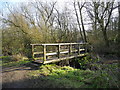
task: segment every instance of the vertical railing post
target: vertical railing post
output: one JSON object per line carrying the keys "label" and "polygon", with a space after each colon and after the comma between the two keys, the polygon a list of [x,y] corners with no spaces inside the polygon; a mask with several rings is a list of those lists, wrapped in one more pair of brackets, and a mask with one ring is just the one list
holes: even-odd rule
{"label": "vertical railing post", "polygon": [[71,55],[72,51],[72,44],[69,44],[69,57]]}
{"label": "vertical railing post", "polygon": [[80,55],[80,44],[78,44],[78,55]]}
{"label": "vertical railing post", "polygon": [[58,45],[57,48],[58,52],[57,53],[59,59],[60,57],[60,45]]}
{"label": "vertical railing post", "polygon": [[34,45],[32,45],[32,57],[34,60]]}
{"label": "vertical railing post", "polygon": [[46,61],[46,45],[43,45],[43,62]]}

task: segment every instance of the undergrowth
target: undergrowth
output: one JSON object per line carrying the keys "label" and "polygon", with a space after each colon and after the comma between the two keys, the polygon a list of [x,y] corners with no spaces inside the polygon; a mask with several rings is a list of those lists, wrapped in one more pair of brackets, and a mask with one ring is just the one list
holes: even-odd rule
{"label": "undergrowth", "polygon": [[97,58],[93,58],[89,55],[87,56],[86,56],[82,58],[81,59],[77,58],[74,60],[80,65],[80,69],[86,69],[87,68],[89,64],[95,63],[99,61],[99,58],[95,57]]}
{"label": "undergrowth", "polygon": [[53,64],[51,65],[44,65],[40,66],[40,69],[39,70],[31,71],[32,72],[28,75],[32,76],[32,78],[38,80],[35,82],[37,83],[32,86],[33,87],[37,87],[50,88],[48,87],[55,88],[105,88],[116,87],[118,86],[113,86],[109,83],[112,81],[112,77],[107,73],[104,71],[99,71],[83,70],[77,69],[67,66],[61,67]]}

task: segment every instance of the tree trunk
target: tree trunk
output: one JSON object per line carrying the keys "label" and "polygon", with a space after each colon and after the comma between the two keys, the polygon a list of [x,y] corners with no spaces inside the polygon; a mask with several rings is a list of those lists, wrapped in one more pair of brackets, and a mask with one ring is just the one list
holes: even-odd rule
{"label": "tree trunk", "polygon": [[83,32],[84,38],[84,42],[88,42],[87,41],[85,30],[83,22],[82,14],[80,10],[80,15],[81,21]]}
{"label": "tree trunk", "polygon": [[83,5],[80,9],[80,5],[78,1],[78,4],[80,15],[81,22],[83,31],[84,38],[84,42],[88,42],[87,41],[85,30],[83,22],[82,12],[81,11],[83,7]]}
{"label": "tree trunk", "polygon": [[76,15],[79,28],[80,31],[81,39],[84,40],[83,37],[80,25],[78,14],[76,8],[75,2],[74,1],[74,5],[75,13]]}
{"label": "tree trunk", "polygon": [[103,37],[105,42],[105,46],[108,47],[109,47],[109,42],[106,30],[103,28],[102,27]]}
{"label": "tree trunk", "polygon": [[119,14],[118,19],[119,17],[118,26],[118,40],[117,41],[119,44],[120,40],[120,2],[118,2],[118,12]]}
{"label": "tree trunk", "polygon": [[[118,13],[119,13],[118,31],[120,32],[120,2],[118,2]],[[119,34],[120,34],[120,33]]]}

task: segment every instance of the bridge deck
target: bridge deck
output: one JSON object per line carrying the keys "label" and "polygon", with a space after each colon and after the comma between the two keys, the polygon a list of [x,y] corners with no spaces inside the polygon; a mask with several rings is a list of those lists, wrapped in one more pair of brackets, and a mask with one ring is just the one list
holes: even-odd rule
{"label": "bridge deck", "polygon": [[51,63],[58,62],[64,60],[68,60],[74,58],[86,56],[88,53],[84,54],[83,54],[71,56],[63,57],[59,58],[55,57],[51,59],[47,59],[47,60],[43,62],[43,60],[35,60],[34,62],[46,64]]}

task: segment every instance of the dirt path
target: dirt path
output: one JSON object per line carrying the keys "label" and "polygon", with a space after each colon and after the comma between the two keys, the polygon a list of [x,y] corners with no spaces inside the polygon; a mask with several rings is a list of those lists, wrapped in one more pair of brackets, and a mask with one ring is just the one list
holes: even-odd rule
{"label": "dirt path", "polygon": [[29,87],[30,83],[28,73],[33,70],[33,68],[24,66],[20,66],[22,67],[19,67],[15,68],[17,67],[8,68],[4,68],[2,71],[2,88],[25,88]]}

